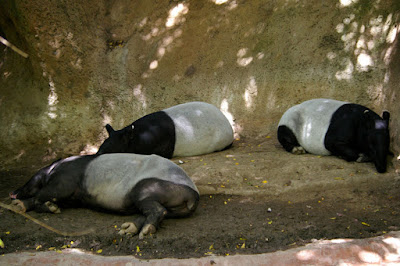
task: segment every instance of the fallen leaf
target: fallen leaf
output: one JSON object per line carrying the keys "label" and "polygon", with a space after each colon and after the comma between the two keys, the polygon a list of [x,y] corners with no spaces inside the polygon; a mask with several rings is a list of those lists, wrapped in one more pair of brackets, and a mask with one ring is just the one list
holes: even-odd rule
{"label": "fallen leaf", "polygon": [[140,247],[138,246],[136,246],[136,252],[140,252]]}
{"label": "fallen leaf", "polygon": [[4,243],[0,238],[0,247],[3,248],[5,247]]}
{"label": "fallen leaf", "polygon": [[369,227],[371,226],[367,223],[363,222],[361,222],[361,224]]}
{"label": "fallen leaf", "polygon": [[102,253],[102,249],[100,249],[95,252],[99,254]]}
{"label": "fallen leaf", "polygon": [[209,248],[209,250],[214,250],[213,243]]}
{"label": "fallen leaf", "polygon": [[244,249],[245,248],[245,244],[244,242],[241,246],[241,249]]}
{"label": "fallen leaf", "polygon": [[263,180],[263,181],[261,182],[265,184],[269,182],[267,180]]}
{"label": "fallen leaf", "polygon": [[56,247],[51,247],[47,249],[51,251],[56,249],[54,248]]}

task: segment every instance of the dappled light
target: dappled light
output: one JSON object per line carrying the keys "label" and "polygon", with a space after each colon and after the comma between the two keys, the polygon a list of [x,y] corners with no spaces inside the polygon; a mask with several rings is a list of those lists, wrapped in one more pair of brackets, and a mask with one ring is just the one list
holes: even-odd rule
{"label": "dappled light", "polygon": [[143,108],[146,108],[147,106],[147,102],[146,97],[143,91],[143,87],[140,83],[133,88],[133,94],[136,99],[140,102]]}
{"label": "dappled light", "polygon": [[339,0],[341,8],[342,7],[346,7],[352,4],[352,3],[356,3],[358,0]]}
{"label": "dappled light", "polygon": [[228,2],[228,0],[210,0],[213,2],[217,5],[219,5],[224,4]]}
{"label": "dappled light", "polygon": [[239,137],[240,134],[242,130],[242,127],[238,124],[235,121],[235,119],[232,114],[229,110],[229,104],[227,99],[224,99],[221,103],[219,110],[220,108],[220,110],[225,116],[227,118],[233,129],[234,135],[235,138]]}
{"label": "dappled light", "polygon": [[180,23],[185,22],[185,20],[184,15],[188,13],[188,12],[189,11],[188,4],[184,3],[179,3],[178,5],[173,8],[169,11],[169,15],[166,22],[165,26],[168,28],[172,27]]}
{"label": "dappled light", "polygon": [[[178,26],[186,21],[185,16],[189,11],[189,5],[185,3],[180,3],[169,10],[169,14],[167,19],[165,23],[165,28],[163,28],[159,21],[152,28],[148,34],[142,36],[142,39],[146,41],[151,41],[151,40],[160,36],[165,35],[161,41],[157,42],[157,51],[155,57],[150,63],[147,71],[142,74],[142,78],[149,78],[152,72],[153,71],[158,68],[161,60],[172,48],[171,46],[175,40],[181,36],[183,32],[182,29],[178,28],[172,32],[168,31],[171,30],[176,26]],[[140,28],[147,24],[147,17],[140,22]]]}
{"label": "dappled light", "polygon": [[255,77],[250,77],[248,85],[245,90],[244,97],[246,108],[248,109],[253,107],[253,108],[255,107],[254,104],[256,98],[258,94],[258,90],[256,82]]}
{"label": "dappled light", "polygon": [[98,149],[98,147],[94,145],[88,144],[86,144],[84,148],[80,151],[80,155],[88,155],[97,153]]}
{"label": "dappled light", "polygon": [[238,59],[237,60],[238,65],[244,67],[248,66],[253,60],[253,57],[249,56],[246,57],[247,52],[248,54],[248,50],[247,48],[243,48],[239,50],[237,54]]}

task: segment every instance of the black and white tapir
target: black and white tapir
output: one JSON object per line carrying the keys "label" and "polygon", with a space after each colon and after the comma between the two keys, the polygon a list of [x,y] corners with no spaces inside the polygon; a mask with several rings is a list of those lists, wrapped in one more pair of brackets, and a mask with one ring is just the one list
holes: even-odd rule
{"label": "black and white tapir", "polygon": [[157,154],[166,158],[170,158],[180,156],[192,156],[210,153],[228,148],[233,143],[233,130],[230,123],[222,112],[216,106],[203,102],[190,102],[171,107],[154,113],[149,114],[135,121],[130,125],[120,130],[116,131],[108,124],[106,126],[109,136],[100,147],[96,154],[117,153]]}
{"label": "black and white tapir", "polygon": [[140,232],[139,239],[150,233],[155,233],[158,226],[164,217],[184,217],[193,213],[197,207],[199,199],[198,189],[182,168],[165,158],[156,155],[120,154],[115,154],[76,156],[56,161],[40,170],[22,187],[10,193],[14,209],[23,212],[33,210],[40,212],[47,212],[60,213],[59,207],[85,207],[127,214],[134,213],[141,213],[132,222],[124,223],[121,227],[120,234],[128,233],[135,234]]}
{"label": "black and white tapir", "polygon": [[278,139],[282,146],[288,151],[297,154],[308,152],[313,154],[324,155],[328,155],[332,154],[340,157],[348,161],[356,161],[360,162],[369,161],[373,161],[378,172],[382,173],[386,171],[390,140],[389,131],[389,122],[390,114],[386,111],[383,112],[382,118],[371,110],[363,106],[357,104],[328,99],[312,99],[292,107],[284,113],[279,123],[278,130]]}

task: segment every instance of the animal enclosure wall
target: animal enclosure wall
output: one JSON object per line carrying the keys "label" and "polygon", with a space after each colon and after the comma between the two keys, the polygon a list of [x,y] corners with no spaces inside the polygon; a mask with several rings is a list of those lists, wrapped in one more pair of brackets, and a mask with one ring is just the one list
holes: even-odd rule
{"label": "animal enclosure wall", "polygon": [[204,101],[214,104],[226,114],[232,122],[237,137],[256,138],[274,134],[280,117],[288,107],[308,99],[320,97],[356,102],[370,107],[380,115],[385,108],[392,113],[391,126],[392,149],[395,153],[394,163],[400,151],[398,142],[400,134],[399,117],[400,62],[399,39],[400,4],[398,0],[258,0],[150,1],[142,0],[107,1],[18,1],[4,0],[0,8],[0,35],[30,55],[26,59],[5,46],[0,46],[0,158],[2,169],[34,164],[41,165],[50,160],[75,154],[95,152],[106,135],[104,125],[108,123],[119,129],[145,114],[189,101]]}

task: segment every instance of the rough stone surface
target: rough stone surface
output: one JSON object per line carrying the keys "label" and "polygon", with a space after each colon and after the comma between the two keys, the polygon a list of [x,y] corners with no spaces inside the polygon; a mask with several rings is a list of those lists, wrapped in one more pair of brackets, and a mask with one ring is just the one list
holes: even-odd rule
{"label": "rough stone surface", "polygon": [[[232,120],[237,136],[257,137],[274,131],[281,115],[287,108],[304,100],[317,97],[333,98],[367,105],[378,112],[387,109],[393,113],[393,122],[400,113],[397,97],[399,87],[398,42],[399,3],[395,0],[331,1],[246,1],[242,0],[176,1],[98,1],[94,4],[80,1],[8,1],[3,1],[0,11],[0,34],[29,55],[27,60],[3,45],[0,51],[0,118],[0,143],[2,167],[12,167],[31,164],[76,154],[94,152],[106,135],[103,126],[109,122],[117,129],[148,113],[189,101],[206,101],[223,109]],[[399,139],[398,124],[392,123],[393,140]],[[395,142],[393,146],[398,156],[399,146]]]}

